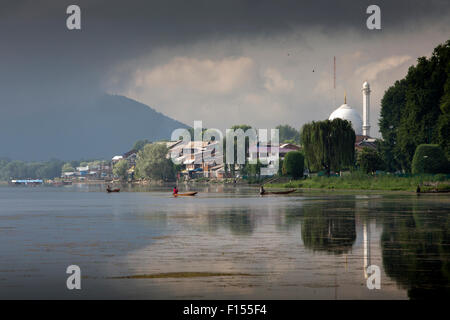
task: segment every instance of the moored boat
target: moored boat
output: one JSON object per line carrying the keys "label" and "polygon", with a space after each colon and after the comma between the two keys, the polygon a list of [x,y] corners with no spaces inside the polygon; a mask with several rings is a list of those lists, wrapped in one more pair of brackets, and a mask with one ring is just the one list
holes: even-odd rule
{"label": "moored boat", "polygon": [[263,195],[279,195],[292,193],[296,191],[296,189],[290,189],[292,190],[282,191],[265,191],[262,193],[259,194]]}

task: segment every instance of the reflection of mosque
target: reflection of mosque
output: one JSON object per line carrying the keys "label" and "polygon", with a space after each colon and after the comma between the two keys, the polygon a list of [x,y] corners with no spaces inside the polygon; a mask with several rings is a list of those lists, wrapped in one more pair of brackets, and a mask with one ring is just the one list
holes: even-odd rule
{"label": "reflection of mosque", "polygon": [[358,200],[355,205],[357,214],[357,219],[358,229],[361,235],[362,232],[362,238],[360,244],[362,251],[362,263],[364,278],[367,279],[369,275],[367,272],[367,268],[373,263],[377,265],[380,261],[372,261],[371,239],[372,235],[371,228],[371,218],[368,213],[374,209],[374,205],[378,202],[374,201],[370,201],[370,197],[361,195],[362,196],[357,196]]}
{"label": "reflection of mosque", "polygon": [[370,222],[368,216],[362,213],[370,206],[369,201],[356,201],[333,202],[332,206],[325,203],[319,206],[305,207],[303,211],[302,228],[302,239],[305,247],[314,251],[318,251],[340,255],[344,254],[347,260],[347,255],[355,247],[362,251],[361,267],[364,278],[367,279],[367,267],[372,264],[371,237]]}
{"label": "reflection of mosque", "polygon": [[[344,265],[347,273],[348,263],[348,254],[352,252],[357,237],[356,202],[353,198],[348,201],[336,201],[331,203],[327,202],[304,208],[301,229],[303,243],[305,247],[313,251],[333,254],[334,284],[334,298],[337,299],[339,295],[338,290],[340,286],[338,279],[339,277],[339,265]],[[370,262],[370,256],[368,232],[367,226],[365,223],[364,236],[364,267]],[[346,259],[343,261],[339,262],[339,255]]]}
{"label": "reflection of mosque", "polygon": [[[404,203],[392,201],[380,201],[374,196],[359,195],[354,197],[341,196],[334,201],[304,201],[301,206],[291,206],[281,209],[277,207],[272,215],[268,215],[272,208],[266,207],[263,215],[261,209],[249,208],[243,209],[237,204],[219,214],[213,210],[208,217],[211,232],[221,227],[230,231],[232,235],[251,236],[266,224],[262,217],[283,217],[276,221],[283,230],[300,230],[304,248],[317,253],[317,262],[326,262],[327,268],[334,266],[336,298],[338,289],[343,294],[346,285],[368,278],[367,267],[373,264],[382,267],[382,287],[393,279],[401,288],[406,289],[410,298],[450,297],[450,235],[448,227],[450,223],[450,217],[446,212],[435,214],[436,208],[432,217],[423,212],[421,207],[413,208],[413,212],[405,211]],[[340,275],[341,270],[345,266],[346,275]],[[363,288],[362,294],[371,294]]]}
{"label": "reflection of mosque", "polygon": [[346,253],[350,251],[356,238],[355,220],[354,207],[349,209],[348,205],[354,205],[354,202],[347,202],[339,208],[324,206],[319,206],[305,207],[303,211],[303,219],[301,228],[302,238],[305,247],[315,251],[321,251],[329,253],[338,254]]}
{"label": "reflection of mosque", "polygon": [[[301,236],[304,247],[314,252],[334,255],[332,260],[335,270],[335,297],[337,297],[338,279],[342,276],[344,285],[355,280],[363,280],[368,278],[367,269],[369,265],[376,265],[381,268],[382,286],[390,287],[393,279],[400,288],[406,289],[409,299],[422,299],[450,297],[450,217],[443,207],[438,204],[433,208],[433,214],[429,215],[430,203],[416,200],[412,207],[412,211],[405,211],[404,202],[388,201],[381,201],[375,196],[358,195],[354,198],[342,196],[338,201],[319,201],[312,203],[304,203],[301,208],[293,208],[286,212],[284,223],[291,225],[300,225]],[[347,273],[347,254],[350,254],[350,272],[346,275],[338,276],[342,270],[338,268],[344,266]],[[318,262],[326,261],[328,266],[331,259],[318,256]],[[373,294],[375,291],[364,291],[363,294]]]}
{"label": "reflection of mosque", "polygon": [[367,270],[368,266],[372,265],[371,264],[370,253],[371,255],[370,246],[370,226],[369,226],[367,221],[363,222],[363,261],[364,275],[366,279],[368,277]]}

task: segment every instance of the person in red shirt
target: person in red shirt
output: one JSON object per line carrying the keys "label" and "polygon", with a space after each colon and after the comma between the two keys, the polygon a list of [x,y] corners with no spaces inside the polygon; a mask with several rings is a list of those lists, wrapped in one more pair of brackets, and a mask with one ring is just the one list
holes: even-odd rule
{"label": "person in red shirt", "polygon": [[177,194],[178,192],[178,190],[176,186],[173,188],[173,194]]}

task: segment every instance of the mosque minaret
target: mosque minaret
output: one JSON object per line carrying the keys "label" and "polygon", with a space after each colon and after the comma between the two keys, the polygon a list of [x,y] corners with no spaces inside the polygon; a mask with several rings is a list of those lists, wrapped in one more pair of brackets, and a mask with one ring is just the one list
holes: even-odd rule
{"label": "mosque minaret", "polygon": [[370,91],[371,93],[370,87],[368,82],[367,81],[363,83],[362,93],[363,91],[363,119],[362,134],[365,136],[370,136]]}

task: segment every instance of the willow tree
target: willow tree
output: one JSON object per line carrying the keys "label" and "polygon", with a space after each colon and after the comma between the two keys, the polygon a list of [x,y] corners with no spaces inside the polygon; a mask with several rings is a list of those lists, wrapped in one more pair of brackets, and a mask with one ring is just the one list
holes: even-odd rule
{"label": "willow tree", "polygon": [[312,170],[316,171],[321,170],[325,170],[327,175],[330,175],[330,171],[340,171],[342,168],[354,165],[355,153],[354,145],[355,143],[355,133],[349,121],[337,118],[331,121],[329,120],[307,123],[302,127],[301,138],[307,166]]}

